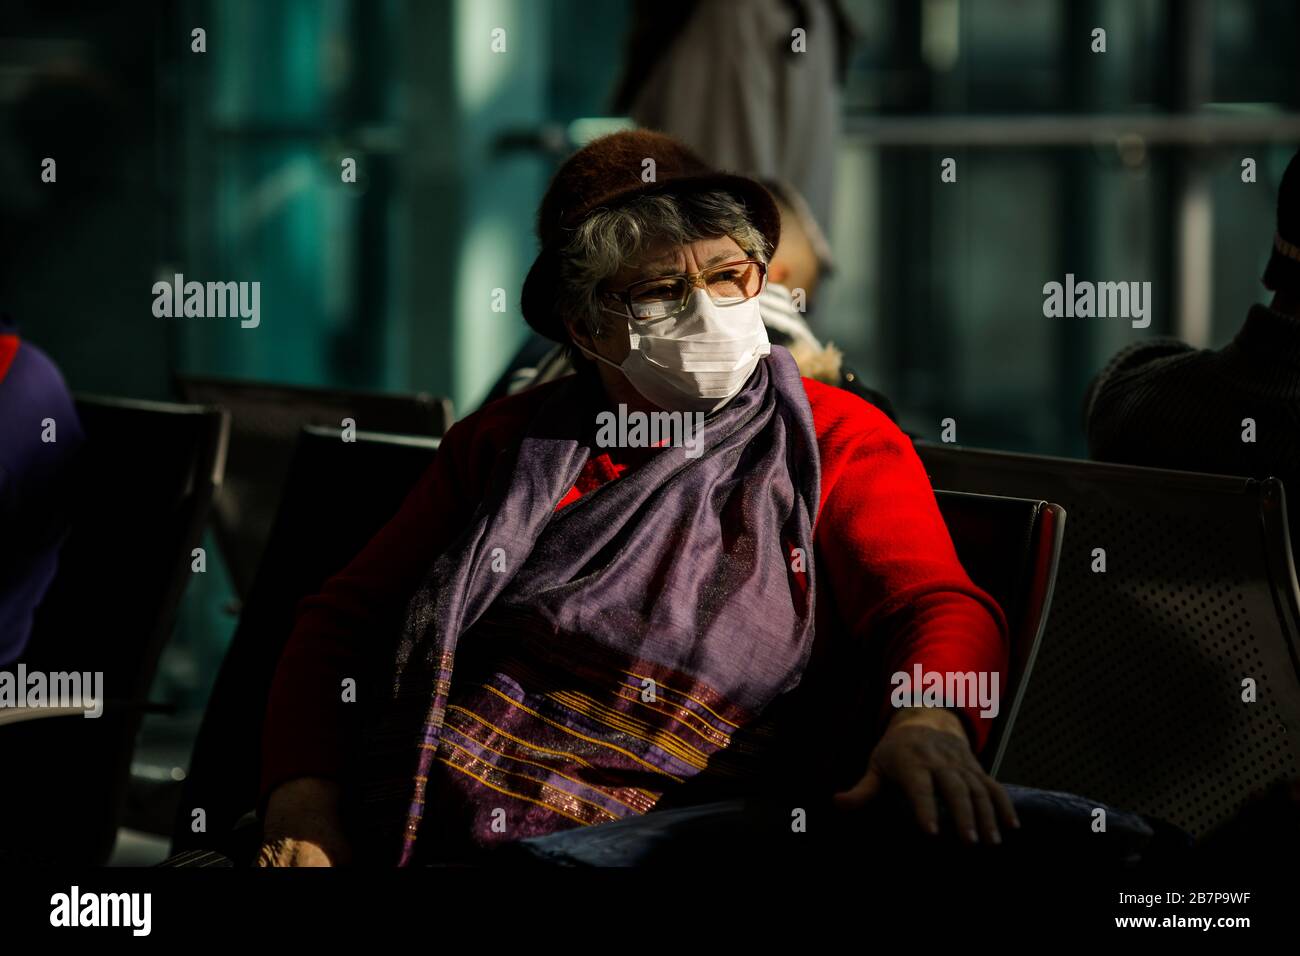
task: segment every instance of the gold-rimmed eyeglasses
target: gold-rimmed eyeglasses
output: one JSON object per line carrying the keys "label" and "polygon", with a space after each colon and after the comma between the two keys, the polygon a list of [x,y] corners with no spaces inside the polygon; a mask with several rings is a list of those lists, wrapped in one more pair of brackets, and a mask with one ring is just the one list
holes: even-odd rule
{"label": "gold-rimmed eyeglasses", "polygon": [[766,272],[766,264],[756,259],[743,259],[715,266],[700,272],[657,277],[636,282],[621,291],[608,291],[604,293],[625,305],[629,315],[638,320],[652,320],[671,316],[685,309],[691,291],[697,287],[704,288],[714,303],[720,306],[734,305],[756,296],[762,290]]}

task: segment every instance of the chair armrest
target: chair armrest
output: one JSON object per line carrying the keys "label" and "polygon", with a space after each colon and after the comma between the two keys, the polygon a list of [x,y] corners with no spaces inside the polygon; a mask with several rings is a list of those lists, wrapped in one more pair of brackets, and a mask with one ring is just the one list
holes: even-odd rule
{"label": "chair armrest", "polygon": [[87,711],[81,707],[31,707],[24,706],[0,708],[0,727],[31,721],[64,717],[82,717]]}
{"label": "chair armrest", "polygon": [[[18,706],[20,707],[0,707],[0,728],[8,725],[53,718],[80,717],[84,719],[98,719],[94,717],[84,717],[87,712],[85,708],[68,706],[38,707]],[[145,713],[163,713],[170,714],[175,712],[175,706],[170,704],[162,704],[145,701],[117,700],[104,700],[100,716],[110,712],[114,715],[135,710]]]}

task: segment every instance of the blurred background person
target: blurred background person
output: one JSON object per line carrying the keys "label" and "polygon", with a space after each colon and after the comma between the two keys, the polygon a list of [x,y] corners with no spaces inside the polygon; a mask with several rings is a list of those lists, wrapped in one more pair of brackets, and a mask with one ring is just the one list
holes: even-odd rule
{"label": "blurred background person", "polygon": [[1293,541],[1300,541],[1300,424],[1300,156],[1298,152],[1287,165],[1278,193],[1276,228],[1262,282],[1273,294],[1270,305],[1252,304],[1235,338],[1220,349],[1199,349],[1177,339],[1158,338],[1133,344],[1117,353],[1093,382],[1085,400],[1086,427],[1091,455],[1100,460],[1188,471],[1281,478],[1289,498],[1289,518]]}
{"label": "blurred background person", "polygon": [[803,375],[853,392],[882,410],[894,421],[896,416],[893,406],[883,394],[867,386],[858,372],[846,365],[842,352],[831,343],[820,341],[804,315],[814,312],[818,291],[824,279],[834,269],[830,246],[807,205],[794,187],[780,180],[768,179],[762,181],[773,196],[781,215],[782,229],[780,241],[771,261],[765,287],[760,299],[760,309],[771,341],[789,348]]}
{"label": "blurred background person", "polygon": [[613,99],[614,112],[629,115],[639,126],[659,130],[682,140],[712,165],[763,178],[782,178],[803,196],[823,232],[830,230],[834,188],[834,171],[841,121],[840,94],[854,37],[851,24],[839,0],[668,0],[637,0],[633,3],[623,71]]}

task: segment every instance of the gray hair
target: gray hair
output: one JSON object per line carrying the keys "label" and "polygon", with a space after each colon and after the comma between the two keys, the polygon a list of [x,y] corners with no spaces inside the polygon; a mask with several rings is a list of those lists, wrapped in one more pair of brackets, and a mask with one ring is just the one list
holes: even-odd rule
{"label": "gray hair", "polygon": [[680,246],[703,239],[730,236],[747,255],[767,262],[771,252],[763,235],[750,220],[743,202],[731,194],[720,190],[679,195],[657,194],[642,196],[615,208],[600,208],[582,221],[560,253],[557,307],[561,316],[572,316],[582,321],[593,336],[601,336],[609,325],[600,302],[600,284],[616,274],[654,242],[665,241]]}

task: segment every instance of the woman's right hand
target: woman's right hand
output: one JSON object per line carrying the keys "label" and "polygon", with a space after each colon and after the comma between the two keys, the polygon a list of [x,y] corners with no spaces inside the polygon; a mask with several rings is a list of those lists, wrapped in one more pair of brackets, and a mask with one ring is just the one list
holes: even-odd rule
{"label": "woman's right hand", "polygon": [[351,853],[341,823],[339,786],[334,781],[320,778],[300,778],[282,784],[273,791],[269,800],[263,824],[263,838],[257,861],[259,867],[298,866],[338,866],[350,863]]}

